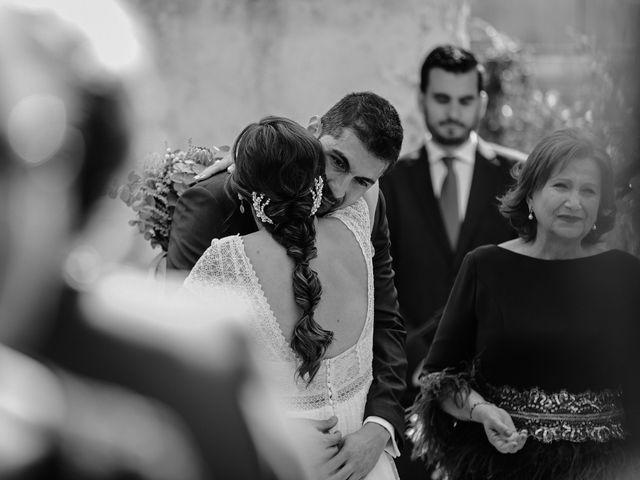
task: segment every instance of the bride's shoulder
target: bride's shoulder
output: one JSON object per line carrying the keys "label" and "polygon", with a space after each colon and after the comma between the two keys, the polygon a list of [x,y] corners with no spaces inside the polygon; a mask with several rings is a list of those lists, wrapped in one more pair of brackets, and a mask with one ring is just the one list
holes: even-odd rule
{"label": "bride's shoulder", "polygon": [[328,217],[340,220],[349,230],[370,234],[370,227],[371,223],[370,216],[370,211],[364,198],[360,198],[352,204],[341,208],[331,213]]}
{"label": "bride's shoulder", "polygon": [[251,259],[255,259],[255,257],[270,257],[275,258],[286,254],[284,249],[266,230],[262,229],[255,232],[251,233],[238,238],[238,245],[241,246],[247,256]]}
{"label": "bride's shoulder", "polygon": [[232,235],[220,238],[212,238],[209,248],[215,248],[224,247],[236,244],[241,241],[242,237],[238,234],[234,234],[236,235]]}
{"label": "bride's shoulder", "polygon": [[233,250],[237,250],[242,240],[238,234],[225,237],[212,239],[210,245],[203,253],[199,261],[210,261],[213,259],[218,259],[221,254],[224,255]]}
{"label": "bride's shoulder", "polygon": [[229,262],[236,263],[240,261],[239,258],[242,253],[242,241],[239,235],[230,236],[212,240],[210,246],[205,250],[192,269],[187,279],[187,282],[199,282],[215,280],[228,275],[227,269]]}
{"label": "bride's shoulder", "polygon": [[342,208],[331,213],[330,216],[341,218],[351,218],[369,226],[368,230],[370,230],[373,224],[379,196],[379,186],[377,182],[363,194],[363,196],[350,205]]}
{"label": "bride's shoulder", "polygon": [[376,182],[363,196],[365,202],[367,206],[369,217],[370,229],[374,223],[375,213],[376,211],[380,193],[379,182]]}

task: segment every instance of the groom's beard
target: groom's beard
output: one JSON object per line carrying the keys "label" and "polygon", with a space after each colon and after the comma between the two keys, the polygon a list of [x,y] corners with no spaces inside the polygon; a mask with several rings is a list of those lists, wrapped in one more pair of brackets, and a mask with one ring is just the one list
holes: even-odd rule
{"label": "groom's beard", "polygon": [[325,188],[322,197],[322,201],[317,213],[318,216],[323,216],[330,213],[335,211],[341,208],[344,199],[338,200],[334,195],[330,188]]}

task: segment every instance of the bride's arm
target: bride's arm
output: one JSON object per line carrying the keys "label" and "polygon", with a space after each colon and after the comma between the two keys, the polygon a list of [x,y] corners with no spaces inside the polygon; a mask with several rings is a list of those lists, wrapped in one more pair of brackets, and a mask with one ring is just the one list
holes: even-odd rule
{"label": "bride's arm", "polygon": [[368,206],[370,223],[370,229],[373,229],[375,214],[377,206],[379,195],[379,183],[377,182],[369,188],[365,193],[363,197]]}

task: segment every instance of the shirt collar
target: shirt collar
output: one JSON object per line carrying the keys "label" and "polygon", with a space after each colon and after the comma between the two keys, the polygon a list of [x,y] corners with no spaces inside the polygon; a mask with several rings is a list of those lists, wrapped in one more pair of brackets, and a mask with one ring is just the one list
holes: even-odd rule
{"label": "shirt collar", "polygon": [[431,163],[439,162],[444,155],[453,155],[459,160],[469,165],[473,165],[475,161],[475,156],[478,143],[478,137],[475,131],[472,130],[467,141],[453,149],[449,150],[445,150],[438,144],[434,142],[429,131],[426,135],[426,145],[429,161]]}

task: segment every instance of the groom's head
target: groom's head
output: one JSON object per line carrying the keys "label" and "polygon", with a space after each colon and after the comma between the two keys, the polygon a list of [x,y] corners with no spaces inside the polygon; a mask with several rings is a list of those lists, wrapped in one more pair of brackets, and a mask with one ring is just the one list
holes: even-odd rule
{"label": "groom's head", "polygon": [[313,119],[309,127],[318,137],[324,148],[326,155],[326,174],[329,186],[339,205],[344,206],[351,204],[361,197],[398,158],[403,140],[403,131],[397,111],[387,100],[371,92],[349,93],[327,111],[318,121]]}

